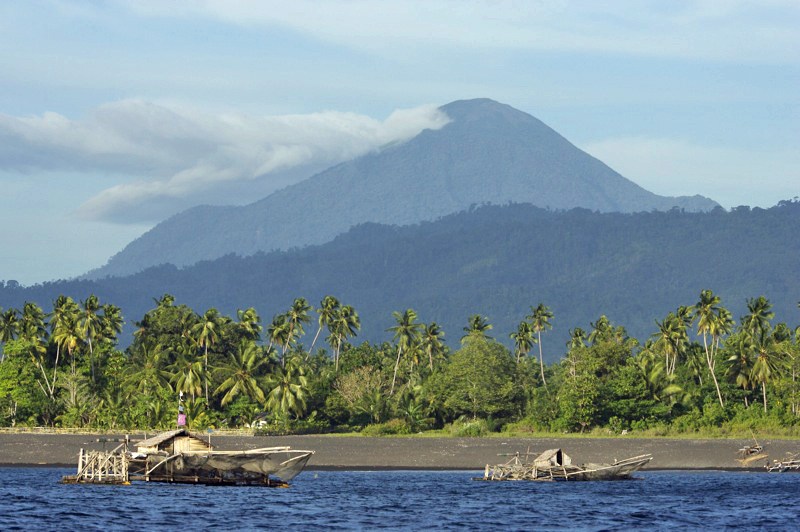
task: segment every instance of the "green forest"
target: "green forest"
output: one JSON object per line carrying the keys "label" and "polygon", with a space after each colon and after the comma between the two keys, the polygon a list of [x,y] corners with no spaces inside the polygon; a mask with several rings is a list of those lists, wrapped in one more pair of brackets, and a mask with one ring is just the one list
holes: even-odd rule
{"label": "green forest", "polygon": [[[361,323],[358,310],[328,294],[316,305],[297,297],[288,309],[265,321],[254,308],[239,310],[233,318],[211,308],[200,313],[166,293],[136,322],[132,342],[123,351],[118,338],[125,322],[120,308],[93,295],[79,301],[60,295],[47,311],[33,302],[18,308],[0,309],[0,427],[76,427],[105,430],[166,429],[175,426],[180,400],[192,430],[248,428],[267,434],[358,432],[368,435],[410,434],[428,431],[463,436],[478,436],[493,432],[618,434],[626,430],[648,435],[705,434],[727,435],[751,430],[796,436],[800,411],[800,330],[777,320],[770,301],[763,296],[747,299],[747,312],[737,320],[712,290],[702,290],[696,298],[656,319],[650,336],[643,343],[629,336],[623,324],[612,323],[604,314],[582,327],[575,323],[566,345],[548,345],[552,324],[559,319],[545,302],[530,306],[512,331],[499,331],[483,314],[465,316],[463,328],[445,343],[445,332],[436,322],[427,322],[412,309],[394,312],[382,344],[358,340]],[[546,365],[542,348],[563,353],[558,361]]]}

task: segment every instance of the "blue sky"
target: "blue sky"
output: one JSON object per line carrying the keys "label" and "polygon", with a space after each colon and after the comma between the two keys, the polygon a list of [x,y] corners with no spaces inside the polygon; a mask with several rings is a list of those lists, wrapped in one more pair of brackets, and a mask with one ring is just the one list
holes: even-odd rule
{"label": "blue sky", "polygon": [[344,1],[340,2],[212,0],[192,1],[0,1],[0,202],[0,279],[30,284],[78,275],[98,266],[159,221],[195,204],[245,204],[328,166],[443,123],[436,107],[457,100],[487,96],[536,116],[577,145],[647,189],[663,195],[707,195],[727,208],[742,205],[766,207],[800,195],[800,3],[795,0],[615,1]]}

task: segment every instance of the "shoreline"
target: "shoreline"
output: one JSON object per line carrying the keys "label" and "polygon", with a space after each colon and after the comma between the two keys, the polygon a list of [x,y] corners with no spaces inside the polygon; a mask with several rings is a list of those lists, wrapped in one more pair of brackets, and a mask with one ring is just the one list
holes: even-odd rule
{"label": "shoreline", "polygon": [[[219,450],[243,450],[252,448],[288,445],[295,449],[304,449],[316,451],[306,469],[314,470],[482,470],[486,464],[507,462],[516,452],[537,454],[547,449],[562,448],[575,463],[594,462],[609,462],[643,454],[652,454],[654,458],[644,470],[709,470],[754,471],[764,470],[765,459],[745,466],[737,461],[739,449],[753,442],[742,439],[701,439],[637,438],[629,436],[614,438],[525,438],[387,437],[311,435],[295,436],[236,436],[211,434],[211,443]],[[0,467],[76,467],[79,449],[111,450],[119,443],[96,441],[106,439],[125,438],[125,434],[59,434],[37,433],[0,433]],[[771,460],[782,459],[790,453],[800,452],[800,440],[768,439],[760,442]],[[143,439],[144,433],[130,433],[131,441]]]}

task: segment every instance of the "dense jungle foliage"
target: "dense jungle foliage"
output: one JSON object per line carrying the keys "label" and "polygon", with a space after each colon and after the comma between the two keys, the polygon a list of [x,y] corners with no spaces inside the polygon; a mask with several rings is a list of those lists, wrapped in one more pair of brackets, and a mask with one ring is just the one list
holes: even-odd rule
{"label": "dense jungle foliage", "polygon": [[[78,302],[63,295],[55,299],[48,313],[33,303],[0,311],[0,340],[3,352],[0,368],[0,426],[60,426],[119,430],[171,428],[175,425],[181,391],[190,429],[252,427],[271,433],[358,431],[371,435],[402,434],[442,428],[455,435],[479,435],[498,430],[567,432],[645,430],[668,434],[723,427],[781,430],[792,435],[800,418],[800,331],[775,320],[771,302],[763,296],[748,299],[747,312],[737,321],[712,290],[702,290],[697,301],[680,306],[656,321],[652,335],[642,344],[603,314],[584,328],[572,327],[567,345],[548,347],[563,352],[561,360],[546,365],[541,354],[556,316],[546,304],[533,305],[511,332],[498,330],[482,315],[468,316],[453,350],[444,342],[445,332],[436,322],[425,323],[413,309],[395,312],[383,343],[357,342],[361,320],[355,308],[326,295],[315,308],[304,298],[296,298],[288,309],[264,324],[254,307],[238,311],[233,319],[211,308],[201,314],[165,294],[135,324],[134,340],[122,351],[117,344],[124,318],[119,307],[92,296]],[[509,350],[498,338],[506,338],[515,346]]]}
{"label": "dense jungle foliage", "polygon": [[[60,281],[25,287],[9,281],[0,284],[0,306],[22,308],[27,301],[47,308],[62,293],[80,301],[92,294],[124,308],[127,317],[135,319],[150,310],[152,298],[168,293],[193,309],[217,308],[222,314],[235,316],[238,309],[255,308],[266,317],[281,313],[300,295],[315,303],[331,293],[358,309],[362,319],[358,338],[377,346],[386,340],[386,330],[393,325],[392,311],[413,308],[428,321],[434,321],[450,334],[445,340],[451,349],[459,348],[459,332],[467,316],[478,313],[489,318],[497,330],[512,330],[533,301],[546,301],[558,318],[550,334],[553,338],[543,353],[547,363],[558,361],[573,326],[585,327],[603,313],[616,323],[624,324],[629,335],[644,343],[662,313],[691,300],[705,287],[713,287],[736,317],[746,312],[747,298],[762,294],[770,300],[776,313],[791,323],[797,318],[796,302],[800,296],[800,238],[800,201],[785,201],[769,209],[743,207],[702,213],[681,212],[599,213],[582,209],[554,212],[523,204],[483,207],[413,226],[393,227],[374,224],[362,225],[324,245],[244,257],[232,255],[181,269],[166,264],[125,278]],[[119,340],[124,348],[133,340],[134,323],[129,319]],[[195,231],[203,232],[206,220],[196,219]],[[504,334],[496,338],[511,350],[512,344]],[[298,224],[304,219],[299,208]]]}

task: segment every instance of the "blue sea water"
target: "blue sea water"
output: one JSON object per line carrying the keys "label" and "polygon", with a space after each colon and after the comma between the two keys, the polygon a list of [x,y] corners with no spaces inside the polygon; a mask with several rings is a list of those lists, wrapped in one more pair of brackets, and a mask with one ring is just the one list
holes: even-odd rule
{"label": "blue sea water", "polygon": [[59,485],[60,476],[73,473],[72,469],[44,468],[0,468],[0,530],[154,530],[163,528],[241,530],[277,528],[341,530],[378,529],[416,530],[441,529],[519,530],[702,529],[737,528],[745,530],[797,530],[800,525],[800,475],[729,472],[639,472],[636,480],[609,482],[475,482],[470,479],[482,472],[448,471],[304,471],[288,489],[179,485],[136,482],[129,486],[83,485]]}

